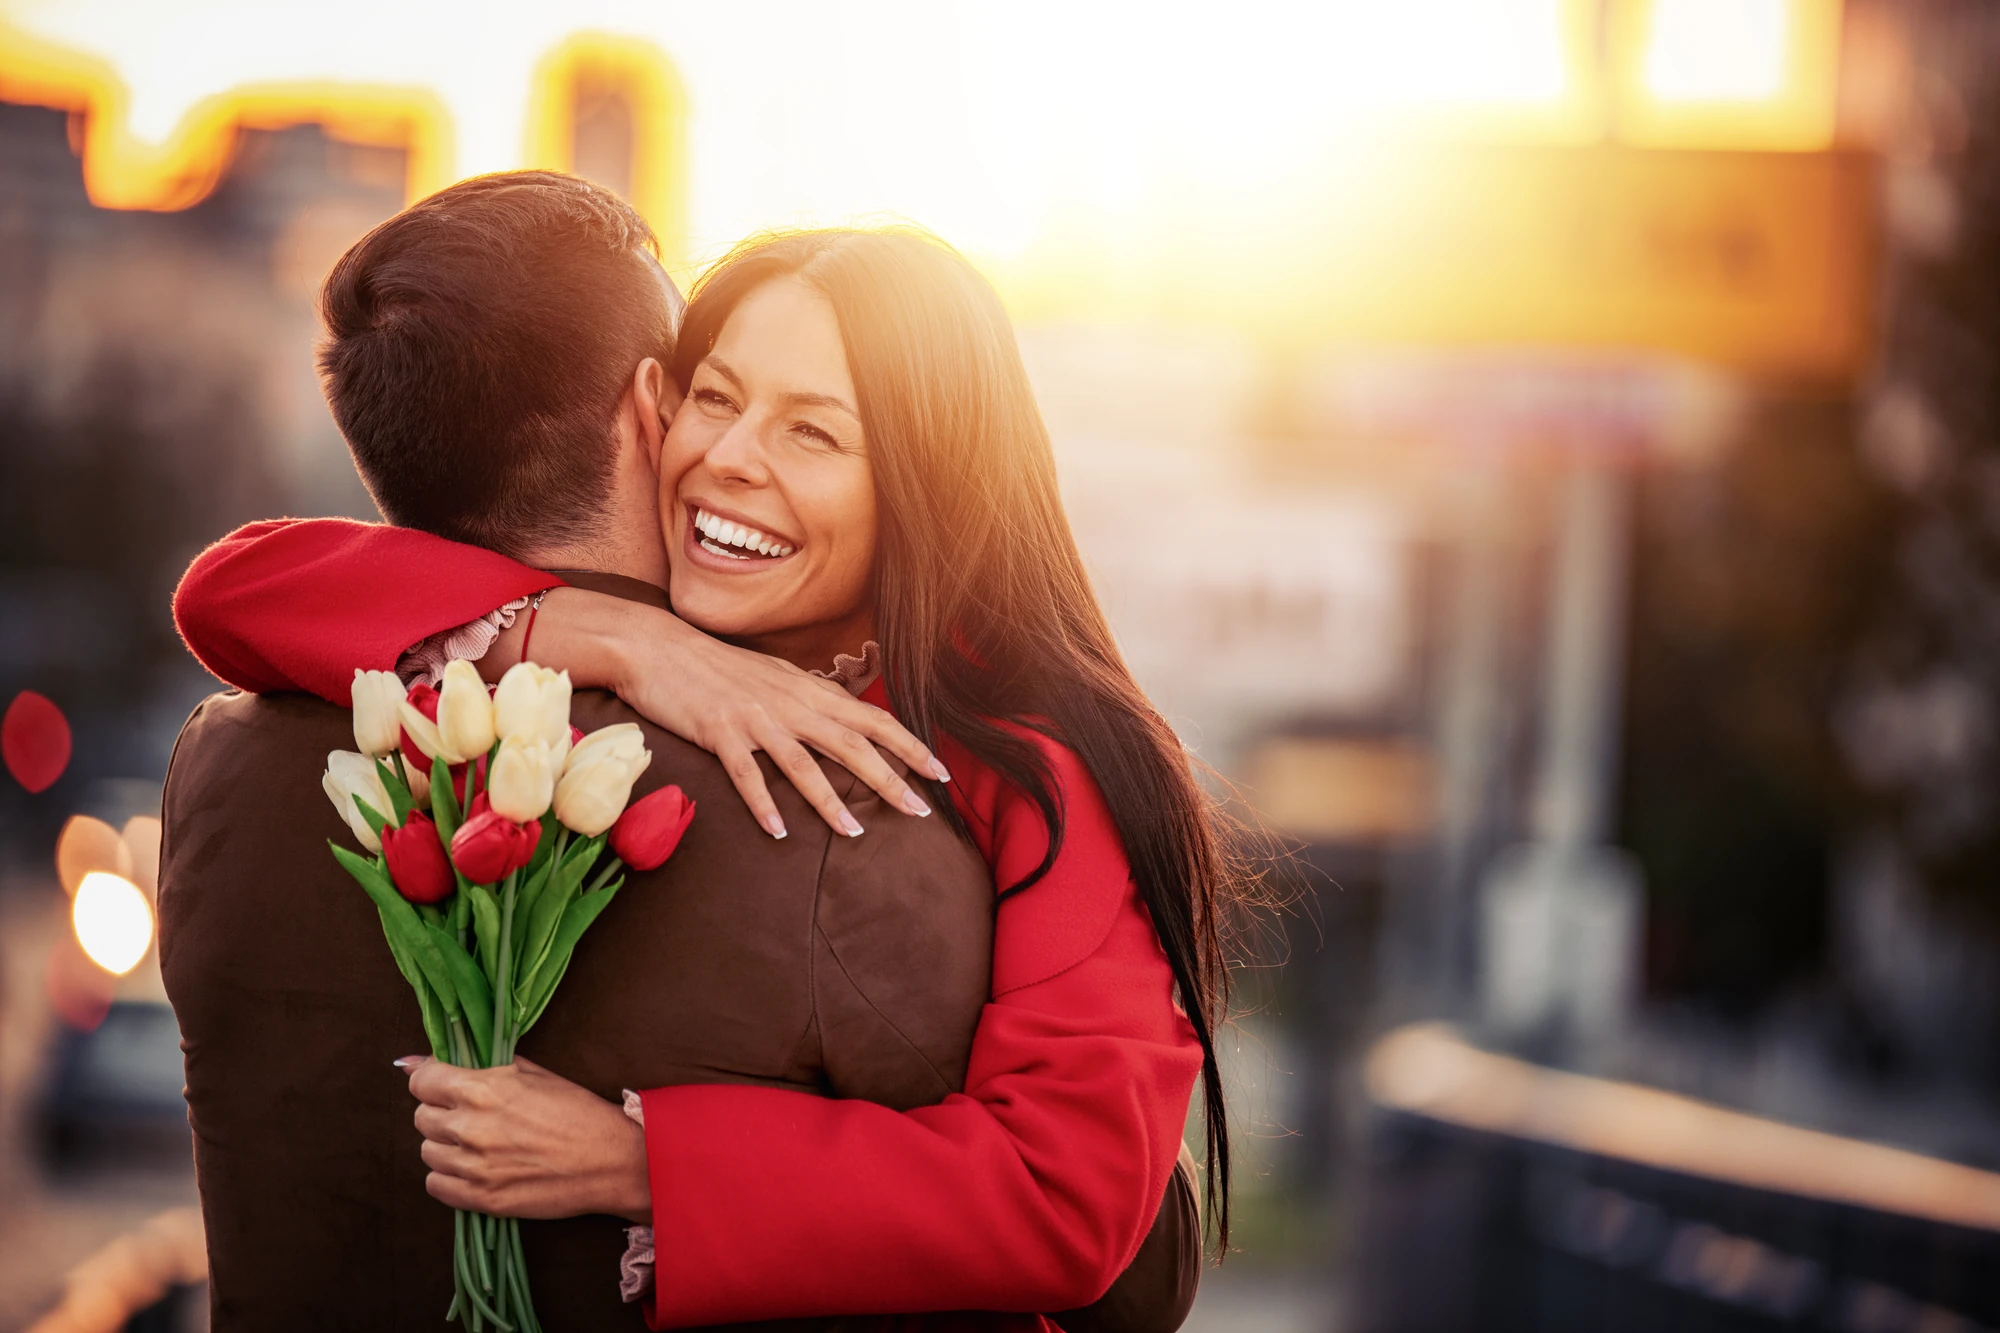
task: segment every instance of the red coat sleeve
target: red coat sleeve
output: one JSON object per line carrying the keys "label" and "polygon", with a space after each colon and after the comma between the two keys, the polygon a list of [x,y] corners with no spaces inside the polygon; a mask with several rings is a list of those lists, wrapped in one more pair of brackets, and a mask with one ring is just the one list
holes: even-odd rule
{"label": "red coat sleeve", "polygon": [[392,670],[402,653],[431,634],[467,623],[510,601],[561,584],[561,580],[490,551],[409,529],[335,518],[271,520],[241,527],[200,553],[183,577],[174,596],[174,619],[190,651],[210,672],[231,685],[256,693],[300,689],[346,706],[355,669]]}
{"label": "red coat sleeve", "polygon": [[[995,995],[978,1022],[964,1093],[912,1112],[767,1088],[687,1085],[643,1093],[657,1254],[655,1328],[797,1316],[975,1309],[1028,1312],[1077,1308],[1098,1298],[1130,1260],[1150,1225],[1173,1169],[1201,1056],[1191,1025],[1171,1000],[1172,977],[1097,789],[1073,754],[1050,747],[1065,805],[1066,837],[1053,870],[1038,884],[1002,902],[996,924]],[[990,864],[1038,863],[1047,837],[1032,807],[962,751],[947,756],[958,800]]]}

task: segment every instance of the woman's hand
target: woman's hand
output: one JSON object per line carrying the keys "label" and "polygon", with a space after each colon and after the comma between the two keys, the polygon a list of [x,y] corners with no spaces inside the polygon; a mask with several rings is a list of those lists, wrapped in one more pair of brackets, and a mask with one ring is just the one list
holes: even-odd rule
{"label": "woman's hand", "polygon": [[762,749],[834,831],[852,836],[864,830],[836,793],[807,746],[844,766],[896,807],[914,816],[929,816],[931,809],[884,758],[878,746],[903,759],[911,768],[942,780],[949,778],[941,763],[888,712],[853,698],[839,685],[764,654],[723,643],[675,621],[673,627],[660,626],[671,643],[672,658],[652,657],[616,689],[622,699],[647,718],[716,755],[760,825],[777,837],[785,837],[785,827],[754,755]]}
{"label": "woman's hand", "polygon": [[[885,711],[855,699],[839,686],[773,657],[717,641],[661,609],[579,589],[560,588],[550,591],[536,618],[531,647],[538,663],[568,670],[578,686],[609,688],[650,721],[716,755],[760,825],[777,838],[787,833],[754,754],[763,750],[835,831],[852,836],[863,831],[813,758],[811,749],[844,766],[895,807],[913,815],[929,815],[929,806],[882,756],[887,750],[915,771],[948,782],[949,774],[928,748]],[[527,617],[520,617],[490,650],[481,668],[493,675],[520,660]]]}
{"label": "woman's hand", "polygon": [[424,1137],[422,1157],[431,1170],[425,1186],[430,1194],[451,1207],[505,1217],[549,1219],[603,1213],[650,1226],[652,1213],[643,1128],[615,1105],[525,1059],[494,1069],[468,1069],[417,1055],[396,1062],[410,1072],[410,1090],[419,1100],[414,1122]]}

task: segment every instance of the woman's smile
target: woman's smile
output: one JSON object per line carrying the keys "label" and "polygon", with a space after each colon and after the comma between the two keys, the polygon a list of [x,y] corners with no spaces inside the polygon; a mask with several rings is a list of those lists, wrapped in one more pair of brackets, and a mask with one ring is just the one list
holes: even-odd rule
{"label": "woman's smile", "polygon": [[687,503],[686,537],[690,559],[700,559],[705,566],[721,572],[747,572],[768,568],[791,557],[799,548],[799,543],[765,525],[761,526],[737,514],[694,503]]}

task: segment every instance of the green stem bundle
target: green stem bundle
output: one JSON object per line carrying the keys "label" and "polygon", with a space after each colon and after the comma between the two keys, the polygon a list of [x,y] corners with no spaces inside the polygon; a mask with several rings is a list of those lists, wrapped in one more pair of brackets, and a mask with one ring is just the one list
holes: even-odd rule
{"label": "green stem bundle", "polygon": [[[493,1068],[512,1064],[519,1041],[538,1019],[565,972],[576,943],[621,888],[623,865],[616,855],[606,855],[605,835],[582,839],[547,812],[542,837],[526,864],[494,884],[475,884],[454,867],[457,893],[449,905],[413,904],[394,883],[385,855],[378,850],[371,860],[335,843],[333,853],[375,904],[397,967],[415,990],[433,1056],[463,1068]],[[469,1210],[454,1210],[453,1297],[445,1315],[476,1333],[542,1333],[532,1303],[519,1221]],[[483,786],[476,755],[456,784],[447,760],[432,758],[428,804],[447,853]],[[354,809],[379,839],[422,806],[410,795],[411,768],[398,750],[374,762],[391,807],[382,813],[355,796]],[[485,762],[496,763],[497,743]]]}

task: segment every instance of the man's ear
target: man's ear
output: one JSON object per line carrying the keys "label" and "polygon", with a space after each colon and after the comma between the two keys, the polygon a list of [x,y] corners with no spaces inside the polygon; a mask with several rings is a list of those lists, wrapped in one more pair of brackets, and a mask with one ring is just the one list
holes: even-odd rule
{"label": "man's ear", "polygon": [[670,427],[684,401],[684,394],[680,386],[673,376],[662,367],[662,386],[656,401],[657,410],[663,432]]}
{"label": "man's ear", "polygon": [[641,361],[635,369],[629,392],[632,399],[637,430],[650,464],[656,473],[665,435],[682,400],[680,388],[657,359],[648,357]]}

